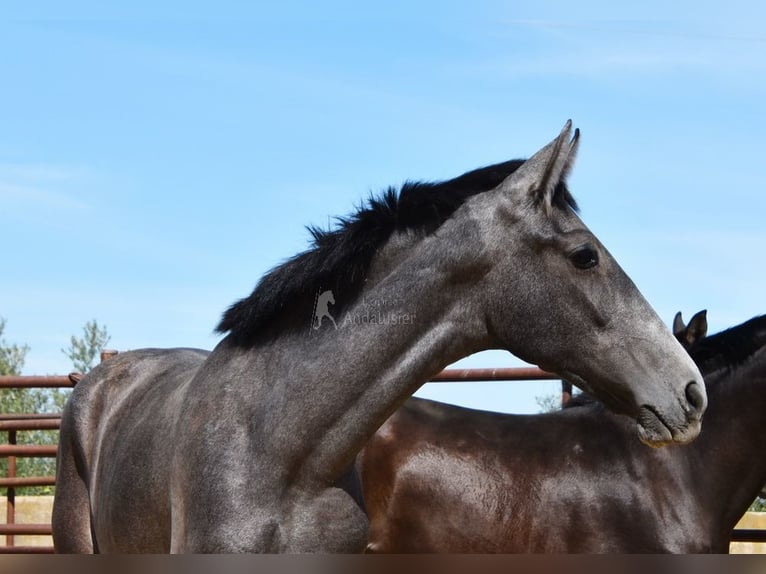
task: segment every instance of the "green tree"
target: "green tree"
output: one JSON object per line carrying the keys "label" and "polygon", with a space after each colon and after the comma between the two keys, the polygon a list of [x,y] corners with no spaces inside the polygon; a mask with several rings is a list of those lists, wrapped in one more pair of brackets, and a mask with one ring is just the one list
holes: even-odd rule
{"label": "green tree", "polygon": [[79,338],[73,335],[70,339],[70,348],[61,350],[72,362],[75,371],[82,373],[86,373],[93,368],[97,358],[108,343],[111,337],[107,331],[106,326],[100,327],[95,319],[87,322],[83,328],[83,336]]}
{"label": "green tree", "polygon": [[[27,345],[10,344],[2,337],[5,330],[6,320],[0,317],[0,375],[20,375],[24,364],[26,355],[29,350]],[[35,408],[39,406],[39,398],[31,398],[26,389],[2,389],[0,393],[0,412],[5,413],[36,412],[32,410],[26,411],[28,407]]]}
{"label": "green tree", "polygon": [[[26,354],[30,348],[26,345],[19,346],[15,344],[11,345],[7,343],[5,339],[1,338],[0,339],[0,375],[19,375],[24,364]],[[0,337],[2,337],[6,324],[6,320],[0,316]]]}
{"label": "green tree", "polygon": [[552,394],[541,395],[535,396],[535,402],[537,403],[540,413],[548,413],[557,411],[561,409],[561,399],[560,395]]}

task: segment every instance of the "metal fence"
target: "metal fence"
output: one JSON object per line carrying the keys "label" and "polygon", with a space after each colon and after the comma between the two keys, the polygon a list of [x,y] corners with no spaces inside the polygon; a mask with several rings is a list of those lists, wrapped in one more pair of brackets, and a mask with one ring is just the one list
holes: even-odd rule
{"label": "metal fence", "polygon": [[[16,492],[18,488],[40,486],[55,486],[55,476],[17,477],[17,457],[51,458],[56,456],[57,449],[56,445],[17,445],[18,433],[27,431],[48,430],[59,430],[61,414],[26,413],[28,414],[0,414],[0,431],[7,432],[7,444],[0,444],[0,457],[7,458],[7,477],[0,477],[0,489],[6,489],[6,524],[0,524],[0,536],[5,535],[5,546],[0,546],[0,553],[46,553],[54,551],[52,547],[26,546],[16,546],[15,535],[51,535],[51,523],[35,524],[16,524]],[[1,376],[0,381],[0,389],[41,388],[71,388],[75,381],[66,376],[25,376],[21,377],[9,376]]]}
{"label": "metal fence", "polygon": [[[7,501],[6,524],[0,524],[0,537],[5,536],[5,546],[0,545],[0,553],[52,553],[54,548],[47,546],[15,546],[15,535],[51,535],[51,523],[16,524],[16,489],[35,486],[55,486],[55,476],[22,477],[16,476],[16,458],[21,457],[56,457],[56,445],[17,445],[17,432],[44,430],[59,430],[61,414],[47,414],[31,413],[27,414],[0,414],[0,432],[7,432],[7,444],[0,444],[0,457],[8,458],[8,472],[6,477],[0,477],[0,490],[5,488]],[[467,382],[557,380],[556,376],[533,367],[480,369],[446,369],[433,378],[431,382]],[[71,376],[0,376],[0,389],[21,388],[72,388],[79,377]],[[766,542],[766,530],[738,529],[733,532],[732,541],[741,542]],[[568,398],[568,387],[562,386],[562,403]],[[115,353],[108,351],[102,354],[102,360]]]}

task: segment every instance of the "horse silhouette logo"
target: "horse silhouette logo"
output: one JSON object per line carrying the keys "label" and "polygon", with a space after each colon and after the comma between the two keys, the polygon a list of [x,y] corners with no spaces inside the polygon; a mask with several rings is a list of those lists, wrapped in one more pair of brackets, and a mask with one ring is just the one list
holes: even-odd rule
{"label": "horse silhouette logo", "polygon": [[329,305],[335,305],[335,299],[331,289],[317,294],[314,307],[314,315],[312,324],[313,330],[319,330],[321,327],[323,319],[326,318],[330,320],[336,330],[338,327],[332,315],[329,310]]}

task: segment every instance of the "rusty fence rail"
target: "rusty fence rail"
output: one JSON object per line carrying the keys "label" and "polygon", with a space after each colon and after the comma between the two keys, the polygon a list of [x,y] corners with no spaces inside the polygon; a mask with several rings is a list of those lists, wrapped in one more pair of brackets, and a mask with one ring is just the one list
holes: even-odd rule
{"label": "rusty fence rail", "polygon": [[[41,430],[59,430],[61,414],[0,414],[0,432],[8,432],[8,442],[0,445],[0,457],[8,457],[8,475],[0,478],[0,489],[5,488],[7,504],[6,524],[0,524],[0,536],[6,536],[6,546],[0,545],[0,553],[53,553],[53,548],[49,546],[17,546],[13,537],[23,535],[51,535],[51,523],[19,524],[15,523],[15,492],[17,488],[37,486],[55,486],[55,476],[23,477],[16,476],[16,457],[56,457],[56,445],[16,445],[18,432]],[[446,369],[434,377],[430,382],[494,382],[557,380],[557,376],[534,367],[498,368]],[[0,389],[19,388],[72,388],[79,378],[72,376],[0,376]],[[766,530],[750,529],[737,529],[732,532],[732,542],[766,542]],[[566,400],[569,391],[562,385],[562,400]],[[103,354],[102,360],[115,353]]]}
{"label": "rusty fence rail", "polygon": [[[0,553],[48,553],[54,550],[49,546],[18,546],[14,537],[24,535],[50,535],[51,531],[50,523],[34,524],[16,524],[16,490],[20,488],[33,487],[55,486],[55,476],[43,476],[21,477],[17,476],[17,458],[25,457],[40,458],[52,458],[56,456],[57,449],[56,445],[33,445],[17,444],[18,432],[45,430],[59,430],[61,414],[53,414],[27,413],[29,414],[0,414],[0,432],[7,432],[7,443],[0,445],[0,457],[7,458],[7,473],[5,477],[0,477],[0,489],[5,489],[6,509],[6,523],[0,525],[0,536],[5,534],[5,546],[0,546]],[[0,389],[63,388],[72,388],[76,380],[68,376],[0,376]]]}

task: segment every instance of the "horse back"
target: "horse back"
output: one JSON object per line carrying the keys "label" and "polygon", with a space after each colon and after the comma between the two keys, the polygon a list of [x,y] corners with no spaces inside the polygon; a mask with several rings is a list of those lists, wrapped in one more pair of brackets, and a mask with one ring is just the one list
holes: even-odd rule
{"label": "horse back", "polygon": [[[493,415],[488,412],[489,420],[474,420],[475,412],[412,397],[384,423],[360,453],[358,464],[363,487],[364,502],[370,522],[368,552],[380,553],[437,552],[476,552],[476,545],[490,540],[489,550],[482,546],[482,551],[499,551],[490,536],[482,534],[478,525],[489,524],[491,529],[504,526],[503,516],[490,520],[484,513],[496,515],[496,509],[482,507],[478,509],[460,502],[474,491],[493,487],[484,476],[486,444],[499,432],[511,442],[515,433],[496,429]],[[463,530],[459,524],[471,524],[476,527],[470,535],[452,536],[454,530]],[[478,511],[483,515],[479,521],[474,513]],[[464,428],[472,428],[473,432],[463,433]]]}
{"label": "horse back", "polygon": [[[87,521],[93,540],[92,550],[124,552],[154,550],[165,553],[169,548],[170,521],[167,483],[179,407],[183,397],[183,388],[209,354],[205,351],[193,349],[144,349],[121,354],[106,361],[84,376],[75,388],[64,410],[61,427],[56,498],[53,503],[59,524],[71,526],[79,520],[72,514],[86,512],[80,521]],[[67,544],[63,526],[58,533],[62,549],[88,549],[82,544]],[[158,512],[150,523],[145,520],[147,508],[155,508]],[[87,526],[80,523],[74,530],[82,540]],[[54,524],[54,540],[58,536]],[[81,508],[87,502],[88,508]]]}

